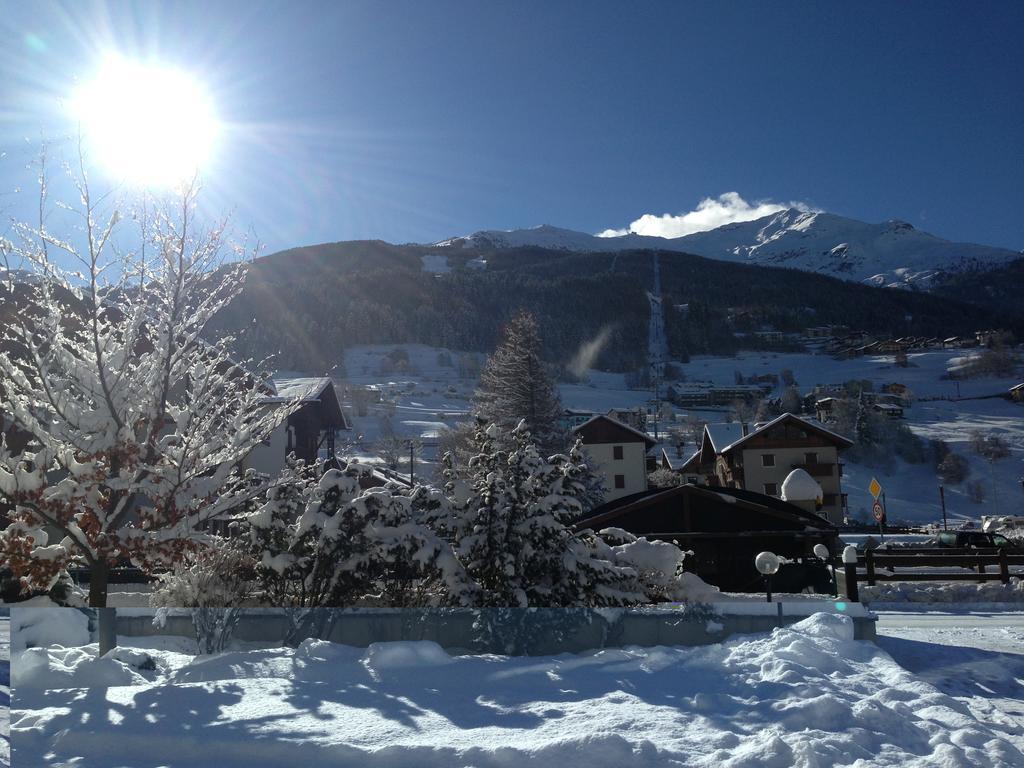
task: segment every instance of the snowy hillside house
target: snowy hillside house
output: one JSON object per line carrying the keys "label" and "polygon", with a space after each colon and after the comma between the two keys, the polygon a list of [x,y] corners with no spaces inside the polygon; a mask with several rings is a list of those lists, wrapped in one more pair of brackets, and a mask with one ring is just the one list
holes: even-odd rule
{"label": "snowy hillside house", "polygon": [[822,488],[822,502],[819,514],[835,524],[842,524],[846,509],[846,496],[841,489],[842,465],[839,461],[839,453],[853,445],[852,441],[810,420],[787,413],[763,425],[757,425],[752,429],[742,423],[709,424],[705,426],[699,457],[700,474],[709,485],[748,490],[774,497],[781,497],[783,483],[794,469],[804,469]]}
{"label": "snowy hillside house", "polygon": [[272,475],[284,468],[286,457],[292,453],[309,465],[321,460],[328,461],[335,459],[335,440],[337,431],[351,429],[342,410],[333,381],[327,377],[280,379],[271,380],[272,390],[260,401],[263,406],[272,408],[299,399],[301,404],[275,431],[270,439],[250,453],[245,462],[246,467]]}
{"label": "snowy hillside house", "polygon": [[658,443],[648,435],[609,416],[597,415],[572,430],[571,434],[581,439],[586,453],[593,464],[593,469],[602,476],[606,490],[606,501],[647,490],[647,452]]}

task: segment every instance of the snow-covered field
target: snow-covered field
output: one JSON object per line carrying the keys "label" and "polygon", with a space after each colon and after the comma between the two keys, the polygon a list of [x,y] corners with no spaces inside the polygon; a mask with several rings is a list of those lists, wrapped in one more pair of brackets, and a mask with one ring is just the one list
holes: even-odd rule
{"label": "snow-covered field", "polygon": [[[853,379],[867,379],[876,385],[903,382],[919,400],[906,411],[906,422],[920,437],[942,439],[970,462],[970,481],[980,481],[986,496],[980,504],[969,499],[965,484],[946,487],[947,512],[951,520],[978,520],[982,514],[1015,514],[1024,509],[1024,407],[994,396],[1021,382],[1019,378],[976,378],[957,383],[941,377],[971,350],[935,350],[910,354],[908,368],[895,367],[891,356],[864,357],[841,361],[824,354],[744,352],[734,357],[698,356],[680,365],[688,380],[732,384],[737,371],[746,376],[791,370],[801,391],[808,392],[817,384],[840,384]],[[419,439],[427,447],[417,456],[418,474],[430,478],[434,465],[437,431],[465,419],[477,381],[458,363],[465,355],[481,364],[484,356],[411,344],[357,346],[346,351],[345,367],[350,383],[380,385],[387,402],[373,405],[368,416],[356,419],[352,448],[364,461],[372,455],[374,443],[380,436],[381,418],[389,417],[398,437]],[[884,486],[890,519],[902,518],[922,522],[942,520],[937,477],[930,464],[909,464],[898,457],[881,466],[864,466],[846,461],[842,489],[848,494],[851,513],[868,513],[872,499],[867,487],[875,476]],[[653,392],[628,388],[625,375],[591,370],[585,383],[558,386],[565,407],[603,412],[613,408],[647,407]],[[991,467],[967,448],[972,429],[998,434],[1010,442],[1012,455]],[[680,419],[689,413],[705,421],[728,421],[728,408],[714,410],[674,409]],[[388,373],[387,357],[400,347],[409,360],[404,371]],[[962,400],[924,400],[920,398],[958,397]],[[407,455],[398,468],[407,472]]]}
{"label": "snow-covered field", "polygon": [[698,648],[629,648],[551,657],[452,656],[430,642],[384,643],[360,649],[311,639],[296,649],[256,650],[196,658],[167,648],[163,638],[146,639],[155,648],[119,649],[103,660],[94,659],[95,647],[28,649],[15,665],[12,731],[18,766],[162,767],[207,766],[250,768],[296,764],[314,766],[511,766],[525,763],[559,767],[644,766],[1024,766],[1024,726],[1010,692],[1014,683],[998,678],[988,656],[974,656],[966,669],[971,676],[986,670],[985,684],[999,695],[989,700],[961,674],[947,646],[887,636],[902,665],[871,642],[854,641],[848,617],[818,613],[793,626]]}

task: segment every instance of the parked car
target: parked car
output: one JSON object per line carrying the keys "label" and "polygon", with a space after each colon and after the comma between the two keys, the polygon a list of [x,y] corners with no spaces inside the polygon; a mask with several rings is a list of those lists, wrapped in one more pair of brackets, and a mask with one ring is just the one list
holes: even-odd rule
{"label": "parked car", "polygon": [[989,548],[1012,547],[1013,545],[1006,537],[996,533],[973,531],[943,531],[936,534],[937,546],[955,548]]}

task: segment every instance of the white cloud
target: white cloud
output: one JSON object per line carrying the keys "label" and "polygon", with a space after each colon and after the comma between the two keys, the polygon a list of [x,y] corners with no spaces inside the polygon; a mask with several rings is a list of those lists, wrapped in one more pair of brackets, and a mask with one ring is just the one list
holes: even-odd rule
{"label": "white cloud", "polygon": [[798,202],[779,203],[770,201],[757,201],[753,204],[747,202],[736,192],[727,192],[716,198],[703,198],[694,210],[677,215],[667,214],[660,215],[646,214],[635,220],[625,229],[608,229],[598,233],[598,237],[615,237],[633,233],[641,235],[668,238],[677,238],[697,232],[707,231],[730,223],[748,221],[756,219],[791,208],[806,211],[812,209],[805,204]]}

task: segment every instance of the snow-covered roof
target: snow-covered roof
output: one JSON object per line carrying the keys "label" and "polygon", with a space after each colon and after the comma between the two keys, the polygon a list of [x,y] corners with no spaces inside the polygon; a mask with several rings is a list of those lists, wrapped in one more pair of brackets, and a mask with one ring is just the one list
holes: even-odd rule
{"label": "snow-covered roof", "polygon": [[318,400],[326,388],[332,384],[332,380],[328,377],[313,377],[311,378],[275,378],[270,381],[275,394],[264,398],[262,402],[270,403],[277,402],[286,402],[298,399],[302,402],[314,402]]}
{"label": "snow-covered roof", "polygon": [[652,446],[657,444],[655,440],[647,434],[625,424],[611,416],[602,414],[598,414],[571,430],[574,433],[582,431],[592,424],[599,420],[605,420],[613,423],[614,425],[635,435],[645,442],[646,445]]}
{"label": "snow-covered roof", "polygon": [[744,436],[743,428],[743,424],[738,422],[731,422],[729,423],[721,423],[707,424],[705,427],[708,437],[710,438],[712,447],[716,453],[721,453],[732,444],[736,442]]}
{"label": "snow-covered roof", "polygon": [[798,468],[790,472],[782,484],[781,497],[784,501],[792,502],[799,501],[820,501],[823,497],[823,491],[818,482],[805,470]]}
{"label": "snow-covered roof", "polygon": [[746,435],[742,436],[731,443],[720,449],[715,445],[716,453],[723,453],[734,449],[751,438],[765,430],[769,429],[786,420],[796,420],[812,430],[832,438],[835,442],[840,443],[847,447],[853,445],[853,441],[848,438],[826,428],[818,421],[801,417],[791,413],[785,413],[771,421],[757,427]]}

